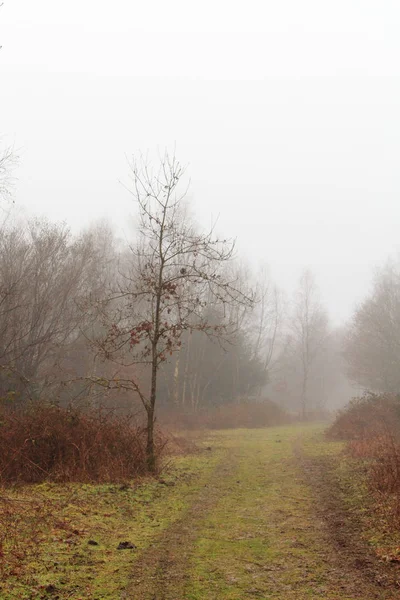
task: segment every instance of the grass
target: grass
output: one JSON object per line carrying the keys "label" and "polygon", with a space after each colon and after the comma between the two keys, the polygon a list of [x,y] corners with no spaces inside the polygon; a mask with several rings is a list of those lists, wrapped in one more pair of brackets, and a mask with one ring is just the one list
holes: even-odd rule
{"label": "grass", "polygon": [[364,462],[358,459],[353,458],[348,454],[343,454],[336,465],[336,472],[339,483],[339,489],[343,501],[349,511],[360,523],[360,533],[377,557],[383,560],[396,561],[400,562],[400,536],[398,527],[394,527],[391,511],[387,507],[387,497],[381,499],[379,495],[370,489],[368,471]]}
{"label": "grass", "polygon": [[387,503],[386,498],[382,498],[371,489],[368,471],[368,466],[364,460],[353,456],[348,450],[345,442],[326,441],[325,437],[318,434],[305,438],[304,449],[309,457],[330,457],[332,464],[332,475],[335,482],[336,493],[348,515],[350,520],[357,524],[357,532],[373,554],[381,561],[400,562],[400,535],[398,527],[394,527],[391,512],[387,510]]}
{"label": "grass", "polygon": [[[395,598],[380,587],[377,593],[334,547],[321,507],[320,483],[312,478],[324,478],[324,466],[329,465],[329,478],[323,484],[327,494],[338,494],[338,502],[350,519],[354,516],[360,527],[359,533],[379,557],[388,543],[400,545],[399,534],[385,532],[381,521],[372,519],[366,500],[368,496],[364,474],[353,461],[343,454],[343,443],[326,441],[322,425],[292,425],[268,429],[216,431],[207,433],[201,444],[212,449],[174,458],[160,481],[148,479],[131,485],[68,485],[44,484],[4,491],[10,497],[22,501],[43,501],[46,511],[44,523],[50,526],[37,533],[39,553],[23,559],[14,574],[10,573],[1,585],[0,597],[6,600],[38,600],[43,598],[108,600],[121,598],[143,600],[161,596],[167,600],[241,600],[253,598],[299,600],[307,599],[350,600],[357,598]],[[116,550],[120,541],[131,541],[137,546],[137,550]]]}
{"label": "grass", "polygon": [[[116,600],[127,585],[133,562],[138,554],[145,549],[182,514],[208,478],[219,458],[219,452],[211,454],[204,452],[176,458],[159,481],[150,479],[126,486],[117,485],[49,484],[27,486],[4,490],[2,495],[16,502],[15,511],[20,512],[20,505],[46,506],[46,518],[36,540],[35,552],[28,552],[29,539],[21,537],[29,530],[20,526],[18,543],[22,550],[15,559],[11,542],[3,548],[3,576],[0,585],[0,597],[5,600],[33,600],[56,595],[60,598]],[[130,541],[137,546],[137,550],[116,550],[120,541]],[[34,518],[34,512],[26,516],[27,520]],[[89,541],[97,542],[92,546]]]}
{"label": "grass", "polygon": [[[300,432],[300,428],[285,427],[269,431],[263,430],[250,433],[244,431],[235,433],[240,439],[237,468],[225,482],[227,493],[222,494],[218,504],[205,522],[192,559],[190,583],[186,596],[193,600],[217,598],[229,600],[251,597],[285,598],[310,597],[316,598],[316,594],[326,595],[324,573],[327,568],[320,550],[323,545],[313,526],[312,499],[310,491],[301,478],[293,458],[292,445],[295,438]],[[301,430],[320,434],[320,427],[308,426]],[[263,595],[266,589],[270,589],[268,597]],[[233,443],[228,437],[226,443]]]}

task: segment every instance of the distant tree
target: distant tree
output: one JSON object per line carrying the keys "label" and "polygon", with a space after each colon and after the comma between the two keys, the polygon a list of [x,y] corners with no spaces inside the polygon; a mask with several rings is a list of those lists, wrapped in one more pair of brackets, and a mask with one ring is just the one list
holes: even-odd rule
{"label": "distant tree", "polygon": [[[243,399],[252,395],[256,395],[266,380],[262,361],[254,359],[253,346],[253,341],[248,332],[235,324],[231,332],[225,331],[223,343],[205,335],[200,331],[187,332],[183,337],[181,349],[175,353],[175,360],[168,364],[163,365],[160,392],[160,400],[167,406],[171,406],[173,401],[177,409],[193,412],[209,407]],[[207,316],[207,321],[218,323],[224,322],[224,315],[217,312]],[[234,322],[231,314],[229,321]]]}
{"label": "distant tree", "polygon": [[0,158],[0,198],[4,199],[10,197],[12,191],[13,183],[12,172],[16,165],[17,161],[17,157],[12,147],[6,147],[1,151]]}
{"label": "distant tree", "polygon": [[[185,332],[195,331],[217,339],[229,331],[232,325],[227,318],[219,322],[209,318],[211,305],[221,307],[222,315],[228,315],[226,307],[233,304],[252,305],[252,296],[243,293],[234,280],[225,275],[225,266],[233,259],[234,243],[217,238],[212,230],[207,233],[199,233],[190,220],[185,204],[186,189],[182,189],[184,170],[175,157],[165,154],[157,170],[153,171],[143,159],[131,163],[133,187],[132,193],[139,210],[138,240],[131,247],[131,259],[128,269],[123,272],[118,289],[102,305],[101,311],[108,334],[96,341],[97,347],[106,359],[131,370],[131,377],[116,377],[99,382],[110,387],[130,389],[139,395],[147,414],[147,458],[149,471],[153,471],[155,467],[154,433],[155,411],[158,394],[158,377],[160,369],[173,354],[179,352]],[[144,375],[148,372],[150,380],[148,384]]]}
{"label": "distant tree", "polygon": [[345,343],[345,355],[348,366],[348,373],[351,380],[370,391],[400,393],[400,263],[392,262],[379,270],[374,280],[371,293],[357,309],[354,314],[347,332]]}
{"label": "distant tree", "polygon": [[[253,359],[260,364],[264,375],[264,382],[269,378],[271,368],[276,357],[276,351],[283,324],[284,313],[282,293],[271,280],[268,274],[266,267],[262,267],[257,274],[257,280],[255,288],[255,304],[254,309],[250,314],[250,321],[249,326],[251,334],[253,350]],[[258,389],[258,395],[261,395],[262,389],[262,385]]]}
{"label": "distant tree", "polygon": [[66,228],[48,224],[44,221],[36,220],[27,225],[5,226],[0,237],[0,369],[0,385],[2,393],[11,387],[22,401],[27,394],[36,396],[44,389],[78,336],[86,318],[78,306],[79,299],[94,291],[93,275],[96,271],[98,257],[91,240],[85,235],[74,239]]}
{"label": "distant tree", "polygon": [[308,397],[311,369],[329,334],[327,313],[322,307],[318,297],[318,291],[313,274],[307,270],[302,275],[294,299],[293,313],[290,322],[290,334],[287,351],[296,353],[299,359],[301,376],[301,409],[302,417],[306,419],[308,408]]}

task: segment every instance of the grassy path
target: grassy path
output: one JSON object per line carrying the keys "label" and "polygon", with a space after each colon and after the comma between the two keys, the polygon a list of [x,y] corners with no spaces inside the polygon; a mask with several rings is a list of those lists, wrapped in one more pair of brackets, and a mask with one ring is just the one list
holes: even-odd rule
{"label": "grassy path", "polygon": [[123,597],[132,599],[173,600],[239,600],[249,598],[311,599],[324,598],[334,600],[400,598],[400,591],[393,583],[393,569],[389,569],[391,577],[384,570],[380,577],[380,566],[374,569],[366,546],[357,536],[338,497],[331,466],[339,451],[339,445],[323,441],[320,428],[312,427],[291,427],[266,430],[237,430],[233,432],[218,432],[210,442],[220,453],[220,461],[191,506],[135,563],[129,589]]}
{"label": "grassy path", "polygon": [[[400,565],[377,560],[377,552],[387,541],[367,528],[374,522],[362,508],[366,506],[366,492],[352,467],[341,455],[342,445],[324,440],[322,426],[295,426],[260,430],[231,430],[212,433],[202,442],[205,450],[174,458],[160,480],[145,480],[129,485],[65,485],[47,484],[4,490],[4,494],[21,506],[32,506],[24,519],[20,510],[10,511],[8,501],[0,504],[0,536],[8,545],[0,547],[0,598],[6,600],[220,600],[272,599],[289,600],[317,599],[338,600],[400,600]],[[132,542],[137,548],[118,550],[122,541]],[[396,535],[391,542],[400,547],[400,535]],[[43,507],[35,517],[35,505]]]}

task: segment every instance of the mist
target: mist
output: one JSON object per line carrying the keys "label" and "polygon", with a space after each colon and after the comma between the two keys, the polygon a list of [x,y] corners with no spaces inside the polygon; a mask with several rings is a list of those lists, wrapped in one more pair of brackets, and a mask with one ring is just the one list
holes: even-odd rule
{"label": "mist", "polygon": [[[338,408],[358,390],[369,386],[348,363],[346,340],[362,304],[373,292],[374,277],[399,250],[397,223],[400,216],[398,163],[400,131],[397,116],[399,97],[399,8],[392,2],[337,2],[333,8],[313,2],[250,3],[244,13],[240,4],[206,3],[194,13],[186,3],[154,1],[134,7],[128,2],[71,2],[61,8],[46,0],[34,2],[5,2],[0,11],[1,70],[0,127],[4,152],[13,148],[14,165],[7,165],[7,187],[12,196],[3,202],[5,239],[16,228],[23,236],[32,236],[32,218],[39,218],[39,238],[47,228],[68,232],[67,252],[106,221],[113,262],[118,265],[136,238],[137,208],[131,194],[130,161],[142,153],[156,164],[166,147],[186,168],[187,200],[200,232],[213,227],[220,237],[235,240],[235,274],[259,296],[246,320],[244,372],[241,388],[225,389],[226,397],[269,396],[290,410],[301,411],[305,367],[295,323],[301,284],[307,272],[313,280],[313,302],[326,316],[326,328],[313,351],[307,385],[313,409]],[[211,389],[212,373],[203,374],[204,397],[214,404],[221,393]],[[175,356],[164,374],[164,397],[172,396]],[[267,300],[263,318],[260,311],[262,293]],[[266,274],[261,292],[259,270]],[[259,359],[257,377],[252,370]]]}
{"label": "mist", "polygon": [[400,4],[392,0],[252,0],[248,1],[120,0],[0,0],[0,594],[3,598],[162,599],[327,598],[394,600],[400,588],[400,119]]}

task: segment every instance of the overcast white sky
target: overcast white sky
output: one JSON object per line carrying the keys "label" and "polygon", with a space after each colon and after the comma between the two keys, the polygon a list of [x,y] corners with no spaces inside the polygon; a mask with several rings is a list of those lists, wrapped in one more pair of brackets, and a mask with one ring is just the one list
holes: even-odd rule
{"label": "overcast white sky", "polygon": [[68,221],[74,228],[107,215],[122,228],[133,209],[130,198],[118,181],[127,179],[126,154],[176,145],[178,158],[188,164],[192,182],[191,193],[195,213],[206,223],[218,215],[222,232],[238,238],[240,252],[252,262],[267,261],[277,282],[291,290],[303,267],[310,267],[316,274],[324,298],[336,323],[347,317],[368,288],[374,266],[400,251],[400,34],[400,5],[398,0],[250,0],[239,2],[224,0],[112,0],[5,0],[0,17],[0,133],[20,150],[21,165],[18,171],[17,203],[55,219]]}

